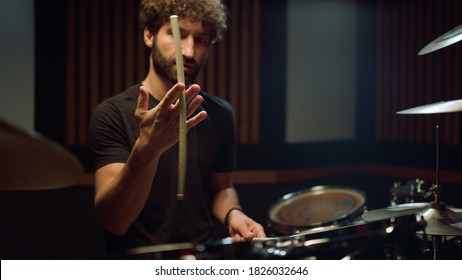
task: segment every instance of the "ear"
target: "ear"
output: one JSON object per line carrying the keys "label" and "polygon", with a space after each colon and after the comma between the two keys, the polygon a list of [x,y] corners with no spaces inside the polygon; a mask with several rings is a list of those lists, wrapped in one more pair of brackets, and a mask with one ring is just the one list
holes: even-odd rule
{"label": "ear", "polygon": [[144,41],[147,47],[152,48],[154,39],[154,34],[146,27],[145,26],[144,33]]}

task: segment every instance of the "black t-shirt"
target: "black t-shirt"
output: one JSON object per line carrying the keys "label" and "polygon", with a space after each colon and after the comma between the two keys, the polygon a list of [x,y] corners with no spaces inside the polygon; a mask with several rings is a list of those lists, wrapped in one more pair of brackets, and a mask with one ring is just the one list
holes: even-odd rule
{"label": "black t-shirt", "polygon": [[[142,211],[124,236],[117,236],[107,233],[107,247],[110,252],[115,252],[131,248],[149,245],[184,242],[204,242],[210,238],[213,227],[210,209],[212,194],[209,188],[209,181],[213,172],[229,172],[235,169],[235,135],[232,109],[229,103],[219,98],[201,91],[204,101],[198,111],[203,110],[208,114],[205,120],[187,132],[187,170],[185,190],[185,198],[182,202],[176,199],[178,180],[178,143],[161,156],[148,199]],[[89,145],[93,155],[95,170],[107,164],[119,162],[126,162],[138,136],[138,128],[134,113],[137,105],[140,83],[123,92],[104,101],[96,108],[91,121],[89,132]],[[159,103],[151,95],[149,103],[149,110]]]}

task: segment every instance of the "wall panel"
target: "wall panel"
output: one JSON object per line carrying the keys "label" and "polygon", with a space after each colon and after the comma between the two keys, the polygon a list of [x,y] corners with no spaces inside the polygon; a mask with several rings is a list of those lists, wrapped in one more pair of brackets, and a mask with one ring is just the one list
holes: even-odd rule
{"label": "wall panel", "polygon": [[377,4],[377,62],[376,115],[376,140],[380,142],[399,142],[429,144],[436,143],[435,126],[439,126],[441,141],[446,145],[455,146],[461,144],[461,113],[451,113],[427,115],[396,115],[398,111],[436,102],[453,100],[462,98],[461,76],[462,70],[461,58],[462,50],[462,44],[455,44],[419,57],[418,52],[431,41],[462,23],[462,12],[461,1],[455,0],[442,1],[430,0],[391,1],[379,0]]}

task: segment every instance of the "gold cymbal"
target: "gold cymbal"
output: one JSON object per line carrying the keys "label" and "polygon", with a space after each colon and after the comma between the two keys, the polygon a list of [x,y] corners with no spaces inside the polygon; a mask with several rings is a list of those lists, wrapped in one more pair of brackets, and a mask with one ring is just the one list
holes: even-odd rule
{"label": "gold cymbal", "polygon": [[427,54],[453,44],[461,40],[462,40],[462,25],[460,25],[438,37],[423,48],[418,54],[421,55]]}
{"label": "gold cymbal", "polygon": [[362,219],[367,222],[371,222],[388,219],[400,217],[410,215],[414,215],[425,209],[430,209],[430,203],[408,203],[399,205],[391,206],[381,209],[377,209],[368,211],[362,214]]}
{"label": "gold cymbal", "polygon": [[425,220],[427,224],[425,228],[425,233],[431,235],[454,236],[462,236],[462,209],[450,208],[442,207],[444,208],[432,207],[432,208],[423,210],[416,214],[417,218],[421,217]]}
{"label": "gold cymbal", "polygon": [[397,114],[429,114],[444,113],[457,112],[462,111],[462,99],[458,99],[458,100],[447,101],[443,101],[429,104],[412,108],[404,110],[397,112]]}
{"label": "gold cymbal", "polygon": [[0,120],[0,190],[42,190],[66,187],[76,183],[83,175],[83,167],[76,157],[57,144],[36,133],[28,133]]}
{"label": "gold cymbal", "polygon": [[409,203],[400,205],[392,206],[381,209],[372,210],[364,213],[361,217],[365,222],[371,222],[388,219],[396,218],[409,215],[415,215],[417,220],[423,219],[426,222],[425,233],[430,235],[457,236],[462,236],[462,209],[454,208],[449,208],[439,205],[427,203]]}

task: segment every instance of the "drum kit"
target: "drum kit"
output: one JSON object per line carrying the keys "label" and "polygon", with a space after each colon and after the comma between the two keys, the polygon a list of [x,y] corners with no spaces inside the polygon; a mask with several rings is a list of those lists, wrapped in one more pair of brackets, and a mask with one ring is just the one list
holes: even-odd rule
{"label": "drum kit", "polygon": [[[298,258],[334,259],[462,259],[462,209],[449,207],[441,201],[439,179],[439,138],[437,125],[436,142],[436,182],[426,192],[422,186],[424,182],[418,179],[411,185],[396,184],[390,189],[393,199],[390,207],[368,211],[365,206],[366,198],[362,192],[349,188],[321,186],[285,195],[272,206],[268,214],[271,226],[280,233],[287,236],[255,240],[255,247],[261,249],[264,256]],[[434,114],[458,112],[462,111],[462,99],[449,101],[444,101],[411,108],[397,112],[397,114]],[[435,39],[417,54],[422,55],[433,52],[462,40],[462,24]],[[434,201],[415,203],[414,198],[426,198],[434,196]],[[398,205],[397,200],[405,197],[412,201]]]}
{"label": "drum kit", "polygon": [[[364,194],[354,189],[322,186],[286,195],[274,204],[269,212],[270,224],[282,234],[293,233],[291,235],[258,241],[257,247],[264,250],[266,256],[324,259],[442,259],[462,259],[462,209],[448,207],[441,201],[439,179],[439,138],[437,125],[436,142],[436,182],[426,191],[422,189],[423,181],[418,179],[411,185],[395,184],[390,190],[393,197],[392,206],[382,209],[366,211]],[[397,112],[397,114],[434,114],[458,112],[462,111],[462,99],[449,101],[443,101],[416,107]],[[433,52],[462,40],[462,24],[435,39],[417,54],[422,55]],[[413,198],[434,196],[434,201],[430,203],[423,202],[415,203]],[[395,203],[407,195],[411,202],[400,204]]]}
{"label": "drum kit", "polygon": [[[403,190],[402,186],[396,184],[391,190],[393,197],[410,197],[433,196],[435,201],[427,202],[394,203],[388,208],[367,211],[365,194],[353,188],[338,186],[317,186],[304,190],[287,194],[273,204],[268,213],[270,226],[279,233],[276,237],[256,238],[250,242],[234,243],[228,238],[205,244],[192,243],[159,245],[136,248],[127,251],[125,257],[171,259],[360,259],[429,259],[462,258],[462,209],[448,207],[440,200],[438,176],[438,134],[437,136],[436,182],[425,192],[419,183],[414,187]],[[83,174],[83,168],[80,162],[70,153],[55,143],[36,133],[28,133],[0,120],[0,161],[2,168],[0,175],[0,191],[57,189],[77,183]],[[462,99],[429,104],[397,112],[397,114],[432,114],[458,112],[462,111]],[[434,40],[420,51],[419,55],[427,54],[462,40],[462,24]]]}
{"label": "drum kit", "polygon": [[[183,258],[206,259],[220,258],[231,259],[386,259],[462,259],[462,209],[449,207],[441,201],[439,193],[439,146],[437,125],[436,146],[436,182],[425,191],[423,187],[423,181],[418,179],[406,185],[397,182],[390,190],[393,199],[390,207],[367,211],[366,203],[367,199],[364,193],[354,188],[338,186],[318,186],[287,194],[274,203],[268,212],[269,226],[277,232],[274,237],[256,238],[250,242],[240,243],[233,243],[229,238],[207,245],[188,244],[187,255],[175,256]],[[432,114],[462,112],[462,99],[459,100],[444,101],[411,108],[396,113],[398,114]],[[462,24],[437,38],[420,51],[419,55],[428,54],[462,40]],[[133,249],[129,255],[134,256],[139,254],[152,257],[153,253],[161,251],[157,247]],[[425,199],[431,196],[435,199],[431,202],[413,202],[416,198]],[[168,251],[180,252],[171,246]]]}

